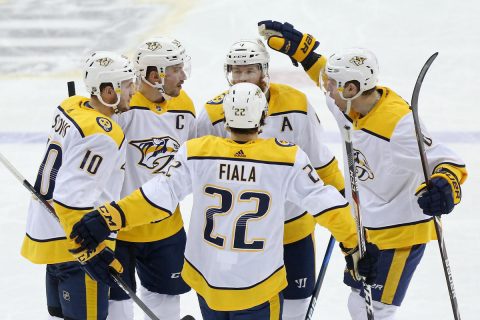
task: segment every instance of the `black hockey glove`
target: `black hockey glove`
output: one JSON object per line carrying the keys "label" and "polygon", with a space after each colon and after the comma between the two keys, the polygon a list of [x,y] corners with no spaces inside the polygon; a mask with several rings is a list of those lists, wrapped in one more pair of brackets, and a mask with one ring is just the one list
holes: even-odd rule
{"label": "black hockey glove", "polygon": [[449,172],[445,171],[440,173],[436,173],[432,175],[428,188],[424,182],[416,189],[416,195],[419,195],[417,202],[425,215],[434,216],[439,216],[443,214],[447,214],[451,212],[456,204],[460,202],[461,198],[461,193],[460,184],[455,176]]}
{"label": "black hockey glove", "polygon": [[354,280],[358,281],[362,281],[364,279],[365,283],[371,285],[373,284],[377,276],[377,267],[380,251],[376,245],[372,243],[367,242],[365,255],[360,259],[360,255],[359,253],[358,246],[352,249],[345,248],[340,242],[340,247],[345,255],[346,265],[347,263],[347,268]]}
{"label": "black hockey glove", "polygon": [[81,220],[76,223],[73,227],[69,238],[72,239],[79,245],[79,250],[93,250],[102,242],[107,239],[107,238],[111,232],[118,231],[124,224],[124,219],[123,215],[114,202],[110,204],[106,204],[84,215]]}
{"label": "black hockey glove", "polygon": [[115,286],[115,282],[111,275],[112,272],[123,273],[123,268],[120,263],[117,259],[115,259],[113,251],[110,248],[106,247],[98,253],[86,261],[81,262],[81,267],[94,281],[101,282],[110,286]]}

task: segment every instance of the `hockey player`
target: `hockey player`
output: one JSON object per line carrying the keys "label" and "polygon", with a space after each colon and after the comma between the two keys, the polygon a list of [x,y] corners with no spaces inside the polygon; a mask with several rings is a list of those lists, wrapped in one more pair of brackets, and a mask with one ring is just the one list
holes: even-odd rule
{"label": "hockey player", "polygon": [[[64,235],[70,234],[73,220],[77,220],[93,208],[110,199],[119,199],[123,175],[122,167],[125,162],[125,150],[124,135],[120,127],[110,118],[115,110],[127,108],[134,91],[134,75],[133,66],[127,58],[111,52],[94,52],[85,62],[83,73],[85,85],[92,97],[73,96],[62,102],[55,112],[44,157],[39,169],[35,185],[36,190],[53,204],[61,225],[45,210],[37,199],[32,199],[29,208],[25,239],[21,250],[22,255],[33,263],[46,264],[46,290],[48,311],[51,319],[107,319],[109,284],[113,284],[108,274],[100,274],[96,271],[109,265],[121,273],[121,265],[115,260],[111,249],[113,242],[111,238],[102,243],[98,250],[91,252],[75,250],[75,256],[68,250],[78,246]],[[90,276],[86,275],[82,267]],[[83,265],[76,261],[82,261]]]}
{"label": "hockey player", "polygon": [[[76,224],[70,237],[86,248],[94,248],[112,231],[154,221],[162,217],[166,211],[172,212],[186,195],[193,193],[193,208],[188,233],[182,277],[198,293],[203,319],[281,319],[282,291],[287,285],[283,256],[283,239],[284,221],[287,217],[284,209],[285,201],[290,201],[312,212],[317,222],[327,227],[345,248],[355,248],[357,241],[355,224],[346,201],[332,186],[325,186],[310,163],[307,156],[298,146],[275,139],[259,139],[258,133],[264,120],[267,104],[264,94],[259,87],[245,82],[231,87],[224,99],[226,124],[231,132],[231,139],[209,136],[190,140],[182,145],[164,175],[157,176],[122,200],[104,205],[88,214]],[[376,259],[374,250],[352,268],[368,278],[375,275]],[[352,249],[347,257],[350,261],[357,253]],[[104,230],[96,228],[100,223]]]}
{"label": "hockey player", "polygon": [[[432,216],[448,214],[461,199],[461,184],[466,180],[467,174],[463,160],[447,147],[431,136],[422,124],[422,131],[425,136],[425,147],[431,171],[431,184],[428,190],[425,186],[412,114],[408,104],[391,89],[377,84],[379,70],[376,56],[368,50],[356,48],[338,52],[327,59],[313,51],[319,45],[313,36],[296,31],[291,24],[272,21],[259,22],[259,31],[265,36],[271,48],[286,54],[302,65],[310,77],[325,89],[327,105],[337,121],[340,128],[347,124],[353,127],[352,138],[357,166],[362,218],[370,241],[376,244],[381,250],[378,273],[372,290],[375,319],[394,319],[396,310],[401,304],[414,272],[423,255],[426,243],[437,238]],[[352,319],[366,319],[364,302],[360,295],[360,284],[345,273],[344,282],[352,288],[348,306]]]}
{"label": "hockey player", "polygon": [[[179,41],[165,37],[155,37],[142,42],[134,56],[134,65],[139,81],[139,89],[131,99],[129,111],[121,114],[118,121],[125,133],[127,150],[124,181],[121,196],[126,196],[166,168],[182,143],[195,135],[194,123],[195,113],[192,101],[181,88],[189,73],[190,67],[190,58]],[[119,232],[116,243],[115,254],[124,268],[124,279],[131,288],[135,287],[135,269],[142,285],[141,298],[157,316],[164,320],[180,320],[180,295],[191,290],[180,276],[185,248],[186,236],[180,211],[178,206],[170,218],[158,222]],[[109,320],[133,319],[133,302],[121,288],[114,286],[110,292]]]}
{"label": "hockey player", "polygon": [[[265,92],[268,102],[268,118],[260,136],[264,138],[273,137],[295,143],[306,152],[316,171],[325,184],[333,186],[343,193],[344,179],[338,167],[338,162],[325,145],[323,139],[322,127],[315,111],[309,103],[305,94],[289,86],[270,82],[268,69],[270,60],[269,55],[261,39],[252,40],[242,40],[234,43],[227,54],[224,68],[227,80],[230,85],[245,82],[258,85]],[[285,209],[288,216],[285,226],[285,241],[284,256],[288,282],[288,286],[283,292],[285,300],[283,312],[283,320],[297,320],[304,319],[315,283],[314,219],[302,208],[287,202]],[[197,123],[197,137],[209,134],[228,138],[229,134],[225,129],[225,123],[222,105],[226,91],[205,104],[205,108],[200,112]]]}

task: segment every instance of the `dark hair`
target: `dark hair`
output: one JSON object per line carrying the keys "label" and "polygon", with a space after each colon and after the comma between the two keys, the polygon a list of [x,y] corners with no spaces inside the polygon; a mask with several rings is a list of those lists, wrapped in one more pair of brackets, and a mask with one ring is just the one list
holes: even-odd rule
{"label": "dark hair", "polygon": [[153,66],[148,66],[146,70],[146,79],[148,79],[148,76],[149,78],[151,72],[155,71],[156,72],[158,71],[157,67]]}
{"label": "dark hair", "polygon": [[100,83],[99,91],[100,89],[100,94],[106,87],[110,87],[109,86],[113,88],[113,84],[111,83],[102,83],[101,85]]}
{"label": "dark hair", "polygon": [[[347,81],[344,86],[345,87],[350,84],[352,84],[356,87],[359,92],[360,88],[360,83],[356,80],[350,80],[352,81]],[[376,90],[376,86],[372,88],[364,91],[363,93],[362,91],[362,96],[367,96],[371,94]]]}

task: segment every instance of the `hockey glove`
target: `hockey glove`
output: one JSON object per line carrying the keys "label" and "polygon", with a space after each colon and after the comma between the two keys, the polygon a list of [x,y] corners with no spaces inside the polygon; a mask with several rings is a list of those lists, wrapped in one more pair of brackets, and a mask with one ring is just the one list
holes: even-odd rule
{"label": "hockey glove", "polygon": [[346,265],[347,263],[347,268],[354,280],[359,281],[365,281],[365,283],[370,285],[373,284],[377,276],[377,267],[378,259],[380,252],[378,248],[375,244],[367,242],[365,255],[360,259],[360,254],[358,248],[358,246],[352,249],[345,248],[341,242],[340,247],[345,255]]}
{"label": "hockey glove", "polygon": [[461,198],[461,191],[460,184],[455,175],[446,170],[440,172],[432,175],[429,186],[423,183],[418,187],[415,194],[418,196],[417,202],[425,215],[434,216],[438,216],[449,213],[453,210],[454,206],[460,202]]}
{"label": "hockey glove", "polygon": [[113,202],[110,204],[106,204],[93,211],[90,212],[84,215],[81,220],[74,225],[69,239],[73,239],[79,246],[78,250],[93,250],[106,239],[111,232],[118,231],[121,227],[125,226],[125,220],[122,210]]}
{"label": "hockey glove", "polygon": [[274,50],[281,52],[289,56],[296,67],[299,61],[302,65],[307,71],[318,59],[319,55],[313,52],[318,47],[319,43],[312,35],[305,33],[303,34],[297,30],[290,24],[286,22],[282,23],[270,20],[258,22],[258,27],[260,35],[264,37],[267,42],[268,46]]}
{"label": "hockey glove", "polygon": [[[77,259],[80,261],[82,269],[94,280],[98,282],[101,282],[110,286],[114,286],[115,282],[111,276],[111,272],[119,273],[123,273],[123,268],[120,263],[117,259],[115,259],[113,251],[109,248],[102,244],[97,250],[91,251],[86,252],[85,254],[77,255]],[[82,261],[81,259],[87,259]]]}

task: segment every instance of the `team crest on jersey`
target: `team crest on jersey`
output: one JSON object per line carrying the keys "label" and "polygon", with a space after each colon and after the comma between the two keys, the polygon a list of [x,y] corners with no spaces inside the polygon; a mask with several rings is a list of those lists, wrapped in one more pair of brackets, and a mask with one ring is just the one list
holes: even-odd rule
{"label": "team crest on jersey", "polygon": [[225,96],[227,92],[225,92],[217,96],[211,100],[206,103],[208,104],[216,105],[220,104],[223,104],[223,101]]}
{"label": "team crest on jersey", "polygon": [[275,139],[275,141],[278,145],[286,147],[290,147],[296,145],[285,140],[281,140]]}
{"label": "team crest on jersey", "polygon": [[102,117],[97,117],[96,120],[98,124],[104,131],[109,132],[111,131],[113,127],[112,123],[109,119]]}
{"label": "team crest on jersey", "polygon": [[179,149],[180,145],[176,140],[169,136],[165,136],[161,137],[155,137],[148,139],[142,140],[130,141],[129,143],[137,148],[141,153],[141,159],[138,164],[152,170],[153,174],[159,173],[162,169],[166,167],[177,151]]}
{"label": "team crest on jersey", "polygon": [[367,59],[364,57],[359,56],[355,56],[353,57],[348,61],[351,63],[356,65],[357,66],[363,65],[365,60]]}
{"label": "team crest on jersey", "polygon": [[365,181],[369,179],[373,179],[374,178],[374,174],[369,165],[366,158],[363,153],[356,149],[354,149],[354,157],[356,165],[357,175],[358,179],[362,181]]}
{"label": "team crest on jersey", "polygon": [[113,61],[111,58],[105,57],[103,58],[97,59],[96,61],[100,66],[105,67],[109,66]]}
{"label": "team crest on jersey", "polygon": [[154,51],[162,48],[161,44],[158,42],[148,42],[146,43],[148,50]]}

